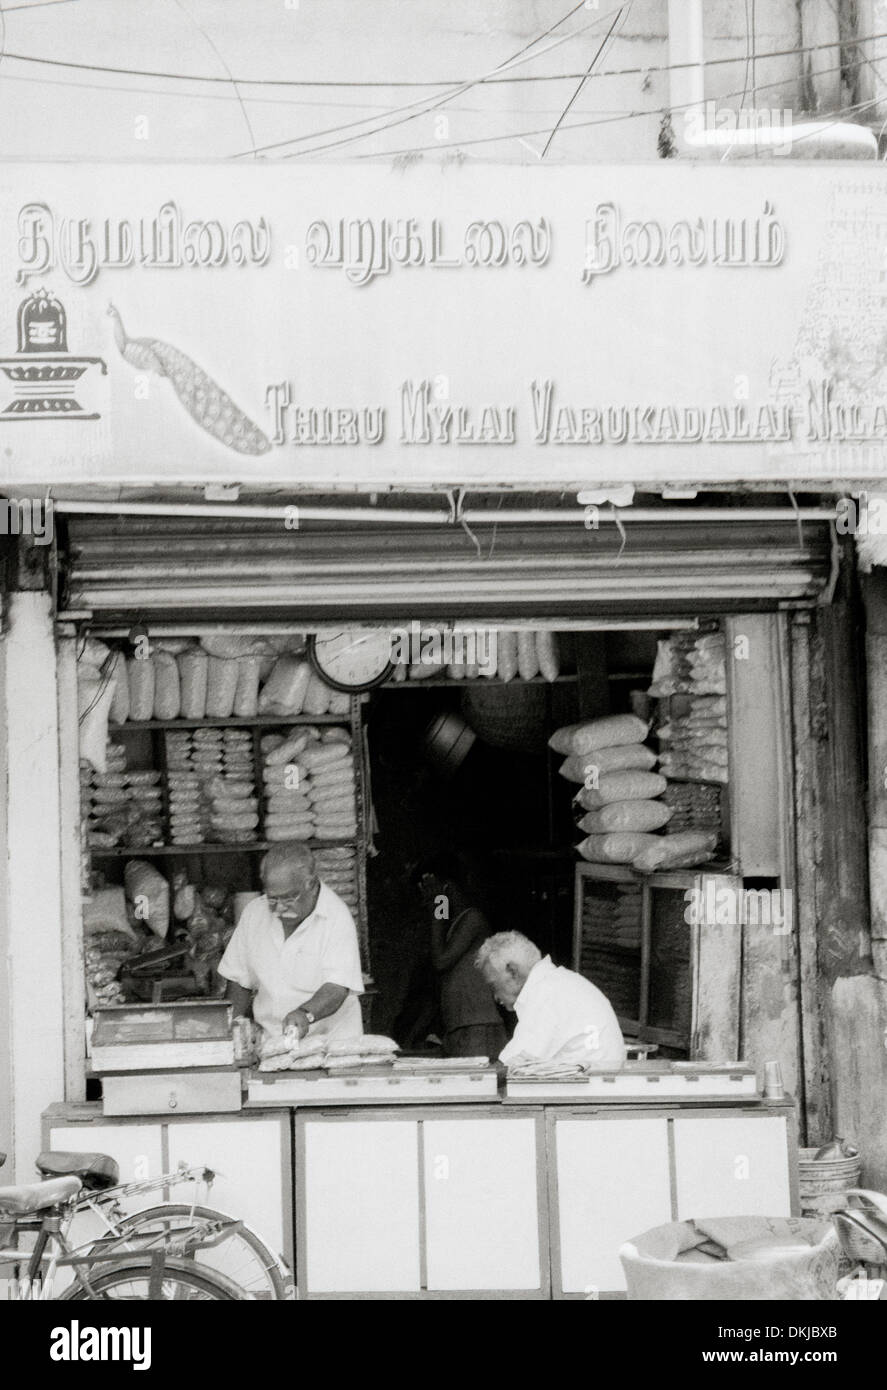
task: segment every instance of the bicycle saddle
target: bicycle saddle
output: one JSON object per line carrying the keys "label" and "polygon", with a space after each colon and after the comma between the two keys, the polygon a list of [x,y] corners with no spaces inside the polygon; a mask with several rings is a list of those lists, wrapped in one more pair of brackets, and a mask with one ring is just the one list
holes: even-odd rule
{"label": "bicycle saddle", "polygon": [[44,1151],[38,1155],[36,1162],[37,1171],[45,1178],[55,1178],[73,1176],[79,1178],[86,1190],[101,1190],[115,1186],[119,1181],[119,1165],[112,1157],[98,1153],[88,1152]]}
{"label": "bicycle saddle", "polygon": [[0,1212],[13,1215],[25,1215],[35,1213],[59,1205],[80,1192],[82,1185],[78,1178],[72,1176],[52,1179],[44,1182],[4,1187],[0,1187]]}

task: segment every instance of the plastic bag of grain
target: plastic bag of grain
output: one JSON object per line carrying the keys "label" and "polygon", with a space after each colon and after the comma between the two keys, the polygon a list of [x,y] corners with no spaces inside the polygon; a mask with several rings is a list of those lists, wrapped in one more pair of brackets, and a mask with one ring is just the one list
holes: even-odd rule
{"label": "plastic bag of grain", "polygon": [[496,646],[497,656],[496,662],[498,678],[503,681],[510,681],[517,675],[518,667],[518,635],[515,631],[498,630]]}
{"label": "plastic bag of grain", "polygon": [[206,709],[206,718],[228,718],[232,714],[237,687],[239,670],[237,658],[222,658],[210,656],[208,662]]}
{"label": "plastic bag of grain", "polygon": [[314,836],[313,823],[301,822],[295,822],[285,825],[266,827],[266,839],[270,842],[284,842],[290,840],[311,840]]}
{"label": "plastic bag of grain", "polygon": [[598,810],[587,812],[578,823],[578,828],[586,834],[606,834],[610,832],[650,832],[663,828],[671,818],[673,810],[661,802],[649,800],[630,800],[609,803]]}
{"label": "plastic bag of grain", "polygon": [[110,722],[117,724],[124,723],[130,718],[130,704],[129,687],[125,657],[121,651],[116,651],[113,655],[113,663],[112,668],[115,684],[109,715]]}
{"label": "plastic bag of grain", "polygon": [[270,747],[270,739],[262,739],[262,747],[265,758],[265,765],[269,767],[282,766],[293,760],[306,749],[310,741],[307,731],[297,728],[288,733],[282,741]]}
{"label": "plastic bag of grain", "polygon": [[238,657],[237,664],[238,673],[233,708],[234,715],[239,718],[254,718],[258,712],[258,698],[260,671],[260,658],[254,654]]}
{"label": "plastic bag of grain", "polygon": [[305,693],[302,709],[305,714],[314,715],[321,715],[327,713],[329,709],[331,690],[320,678],[315,672],[311,671]]}
{"label": "plastic bag of grain", "polygon": [[588,835],[577,847],[578,853],[588,862],[615,863],[619,864],[632,863],[646,850],[652,850],[666,839],[649,833],[637,832],[635,833],[613,833]]}
{"label": "plastic bag of grain", "polygon": [[130,720],[137,721],[149,720],[153,717],[155,689],[155,669],[153,657],[148,655],[128,659],[126,664],[130,702]]}
{"label": "plastic bag of grain", "polygon": [[628,770],[599,775],[596,785],[586,785],[577,795],[575,800],[585,811],[593,811],[610,803],[637,800],[648,800],[659,796],[666,790],[667,782],[664,776],[657,773],[638,770]]}
{"label": "plastic bag of grain", "polygon": [[632,713],[608,716],[563,727],[555,732],[549,740],[549,745],[554,751],[564,755],[588,753],[603,749],[641,742],[648,734],[648,725]]}
{"label": "plastic bag of grain", "polygon": [[108,721],[114,692],[114,681],[94,666],[90,665],[77,669],[77,683],[79,726],[79,746],[80,758],[89,761],[97,772],[105,772],[107,768]]}
{"label": "plastic bag of grain", "polygon": [[164,938],[168,935],[170,916],[170,886],[166,879],[149,863],[135,859],[127,862],[124,869],[124,881],[127,898],[133,905],[136,918],[145,925],[156,935]]}
{"label": "plastic bag of grain", "polygon": [[178,718],[181,710],[179,673],[176,657],[170,652],[158,649],[153,657],[155,670],[154,705],[154,718],[160,720],[170,720]]}
{"label": "plastic bag of grain", "polygon": [[302,711],[305,693],[312,673],[307,661],[293,655],[285,654],[278,658],[259,696],[258,709],[261,714],[297,715]]}
{"label": "plastic bag of grain", "polygon": [[532,679],[539,674],[539,665],[536,644],[536,634],[531,631],[522,631],[517,633],[517,657],[518,673],[521,679],[526,680]]}
{"label": "plastic bag of grain", "polygon": [[688,831],[660,837],[651,837],[654,842],[632,858],[632,865],[638,872],[647,873],[675,868],[693,867],[712,858],[717,845],[717,836],[712,833],[697,831]]}
{"label": "plastic bag of grain", "polygon": [[537,659],[540,673],[546,681],[551,682],[555,681],[560,673],[559,653],[556,633],[549,631],[538,631],[535,635]]}
{"label": "plastic bag of grain", "polygon": [[628,744],[597,750],[591,754],[574,754],[567,757],[559,768],[560,775],[571,782],[590,785],[602,775],[614,771],[634,769],[648,771],[655,767],[657,759],[655,752],[643,744]]}
{"label": "plastic bag of grain", "polygon": [[232,830],[253,830],[258,824],[258,815],[256,810],[247,810],[243,812],[236,812],[228,808],[222,809],[213,806],[210,817],[212,826],[217,829]]}
{"label": "plastic bag of grain", "polygon": [[350,764],[351,758],[350,748],[343,743],[331,743],[305,749],[300,756],[300,763],[312,772]]}

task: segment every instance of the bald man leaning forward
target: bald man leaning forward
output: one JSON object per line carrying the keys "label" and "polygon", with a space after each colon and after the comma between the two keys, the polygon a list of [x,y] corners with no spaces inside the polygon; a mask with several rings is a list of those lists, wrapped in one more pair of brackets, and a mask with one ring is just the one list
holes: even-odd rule
{"label": "bald man leaning forward", "polygon": [[225,997],[233,1003],[235,1015],[252,1015],[266,1032],[277,1036],[285,1027],[297,1027],[300,1040],[309,1033],[338,1040],[363,1034],[359,996],[364,992],[357,933],[349,908],[318,876],[313,854],[305,844],[294,842],[274,846],[263,859],[261,869],[264,894],[247,905],[219,965],[219,973],[229,981]]}

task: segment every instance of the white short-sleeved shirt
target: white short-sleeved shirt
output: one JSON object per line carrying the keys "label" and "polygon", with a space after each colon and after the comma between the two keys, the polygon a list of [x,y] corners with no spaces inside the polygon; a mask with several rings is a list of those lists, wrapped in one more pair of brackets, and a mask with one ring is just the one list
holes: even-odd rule
{"label": "white short-sleeved shirt", "polygon": [[254,992],[253,1017],[268,1033],[279,1034],[286,1015],[306,1002],[324,984],[336,984],[351,991],[337,1012],[311,1026],[311,1034],[342,1038],[362,1035],[363,1027],[359,996],[364,991],[356,927],[347,905],[323,882],[313,911],[287,939],[279,918],[271,911],[266,895],[251,901],[244,910],[218,967],[220,975]]}
{"label": "white short-sleeved shirt", "polygon": [[518,1023],[512,1038],[500,1054],[500,1060],[506,1063],[515,1060],[522,1054],[535,1061],[560,1060],[595,1067],[621,1067],[625,1059],[625,1045],[616,1015],[605,995],[591,981],[571,970],[556,966],[547,955],[532,968],[515,1002]]}

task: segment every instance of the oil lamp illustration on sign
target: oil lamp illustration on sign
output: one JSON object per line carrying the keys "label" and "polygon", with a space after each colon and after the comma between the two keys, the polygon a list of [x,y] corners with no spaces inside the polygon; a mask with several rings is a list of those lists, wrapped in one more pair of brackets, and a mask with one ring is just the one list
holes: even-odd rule
{"label": "oil lamp illustration on sign", "polygon": [[73,419],[92,420],[100,418],[99,413],[82,406],[74,396],[76,382],[80,394],[89,374],[97,367],[106,376],[107,368],[103,359],[96,357],[74,357],[68,355],[66,311],[60,301],[48,290],[41,287],[20,304],[17,316],[17,356],[0,359],[0,370],[13,385],[13,399],[0,408],[0,421]]}

